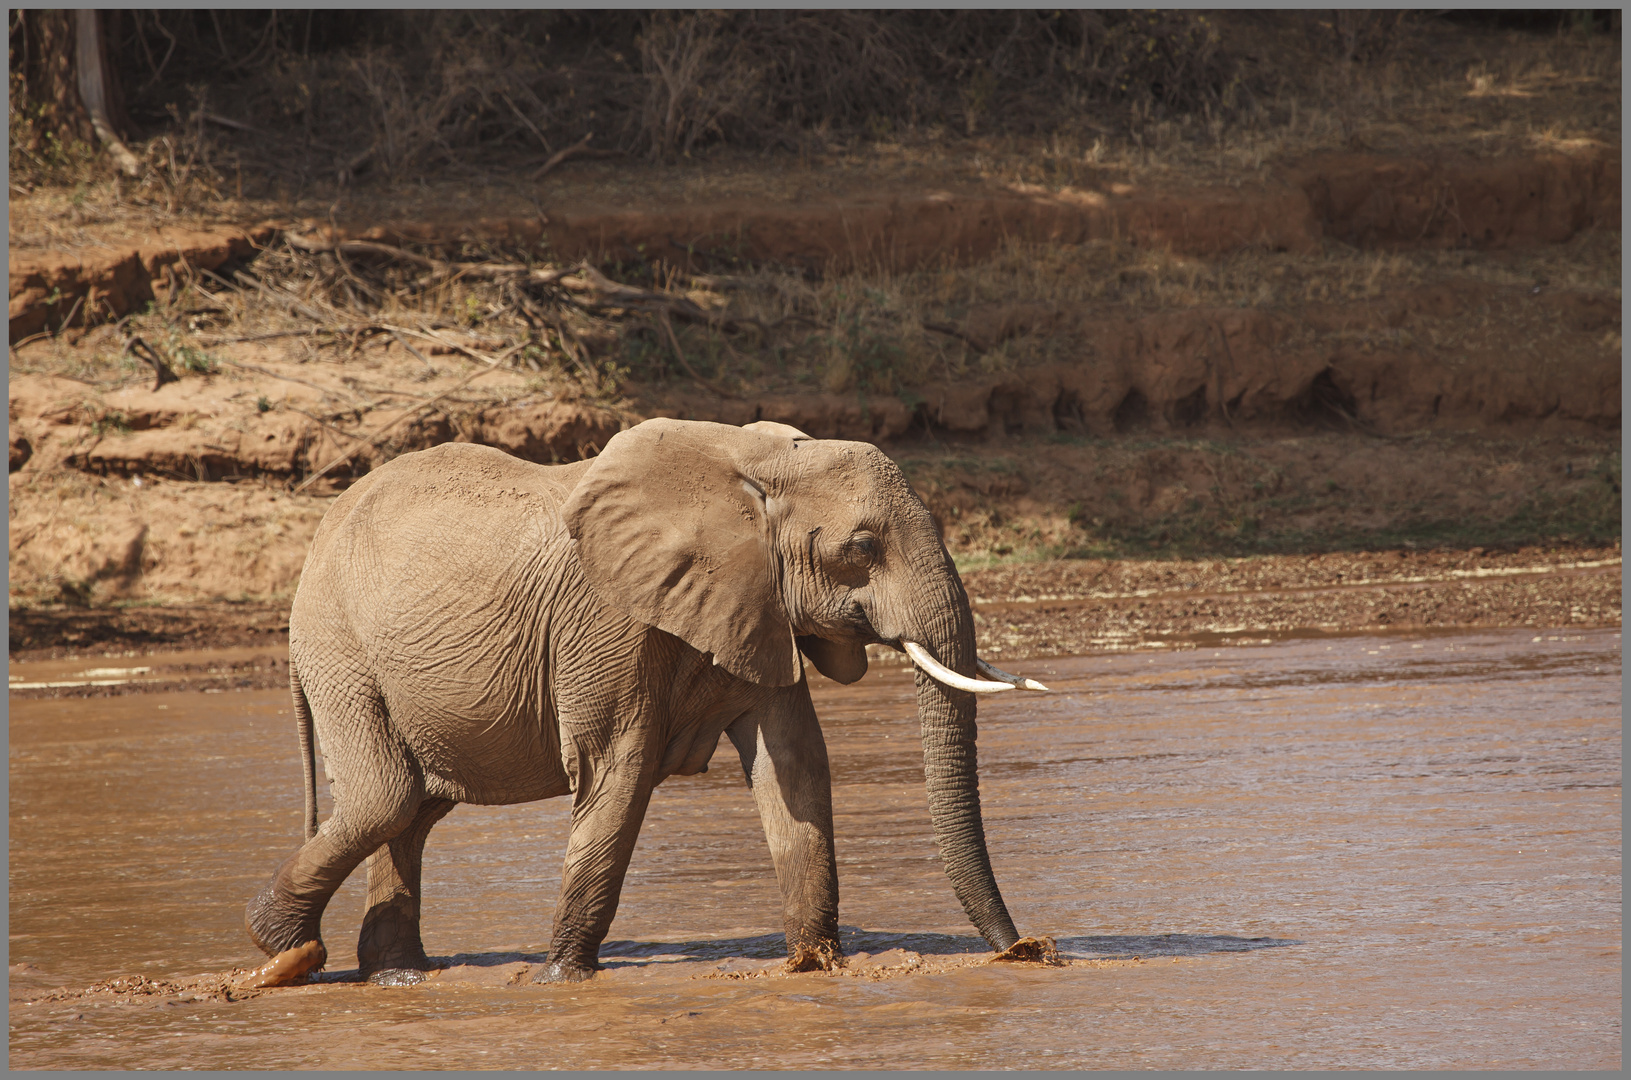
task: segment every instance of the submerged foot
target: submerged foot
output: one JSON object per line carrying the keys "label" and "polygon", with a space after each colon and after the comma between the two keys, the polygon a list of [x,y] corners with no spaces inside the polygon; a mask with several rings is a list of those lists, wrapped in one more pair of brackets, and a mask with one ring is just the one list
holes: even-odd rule
{"label": "submerged foot", "polygon": [[550,961],[533,980],[535,984],[566,983],[573,983],[585,981],[593,977],[597,967],[586,967],[565,961]]}
{"label": "submerged foot", "polygon": [[837,942],[822,941],[812,944],[799,942],[790,951],[786,966],[788,972],[796,973],[818,971],[832,971],[845,967],[845,961]]}
{"label": "submerged foot", "polygon": [[326,962],[326,949],[320,940],[312,940],[278,953],[266,964],[252,972],[237,985],[244,988],[262,988],[301,985],[309,981],[312,974],[321,970]]}
{"label": "submerged foot", "polygon": [[391,987],[403,987],[416,985],[425,981],[427,977],[427,972],[410,968],[391,968],[374,972],[367,977],[367,982],[372,985]]}

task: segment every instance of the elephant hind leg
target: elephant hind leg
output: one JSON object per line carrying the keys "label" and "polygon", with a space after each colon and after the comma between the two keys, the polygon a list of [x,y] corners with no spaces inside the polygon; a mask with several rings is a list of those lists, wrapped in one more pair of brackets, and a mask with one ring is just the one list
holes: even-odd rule
{"label": "elephant hind leg", "polygon": [[[331,765],[341,765],[334,778],[335,810],[314,836],[283,862],[267,885],[247,906],[244,925],[255,944],[274,959],[255,979],[272,979],[259,985],[279,985],[302,981],[327,959],[319,928],[324,910],[336,890],[366,857],[407,830],[415,819],[424,800],[423,781],[417,764],[403,746],[383,732],[379,723],[367,747],[335,744]],[[366,733],[352,729],[353,742],[365,739]]]}
{"label": "elephant hind leg", "polygon": [[372,982],[396,985],[420,982],[429,966],[420,935],[421,875],[424,844],[432,827],[457,805],[452,799],[428,798],[421,803],[409,827],[368,856],[368,898],[357,950],[361,972]]}

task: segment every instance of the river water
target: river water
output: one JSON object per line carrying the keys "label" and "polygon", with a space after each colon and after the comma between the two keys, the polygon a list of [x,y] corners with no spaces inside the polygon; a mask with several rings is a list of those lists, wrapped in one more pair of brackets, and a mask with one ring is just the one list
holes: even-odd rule
{"label": "river water", "polygon": [[781,974],[778,895],[757,817],[728,742],[703,776],[670,779],[654,797],[596,980],[571,987],[533,986],[527,973],[546,949],[567,830],[567,802],[456,809],[433,833],[426,851],[424,943],[447,969],[416,988],[381,988],[347,982],[363,902],[360,872],[337,896],[324,920],[332,980],[237,1001],[103,993],[45,999],[46,991],[136,975],[174,980],[261,962],[241,928],[242,906],[300,837],[300,773],[287,694],[160,692],[99,699],[12,700],[10,724],[10,1062],[13,1067],[275,1068],[826,1067],[945,1068],[1617,1068],[1621,1062],[1620,633],[1605,630],[1340,637],[1015,663],[1056,688],[1051,695],[1007,695],[982,703],[980,748],[987,833],[998,879],[1022,932],[1054,936],[1069,966],[989,965],[938,864],[928,824],[909,674],[878,668],[856,687],[815,687],[833,762],[842,924],[851,967],[837,974]]}

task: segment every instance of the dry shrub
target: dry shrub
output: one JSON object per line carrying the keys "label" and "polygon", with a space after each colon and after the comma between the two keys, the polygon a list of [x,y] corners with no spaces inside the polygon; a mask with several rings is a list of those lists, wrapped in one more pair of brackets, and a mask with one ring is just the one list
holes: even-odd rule
{"label": "dry shrub", "polygon": [[[1288,140],[1298,145],[1346,142],[1380,122],[1405,132],[1415,123],[1445,124],[1423,112],[1423,90],[1459,110],[1465,99],[1452,88],[1487,38],[1417,13],[1361,11],[1315,13],[1146,11],[363,11],[141,10],[119,16],[113,42],[136,143],[194,121],[235,152],[232,181],[246,196],[298,200],[365,171],[389,179],[526,170],[591,134],[596,146],[665,160],[713,146],[806,151],[847,148],[859,139],[935,139],[948,132],[987,137],[1054,135],[1064,143],[1134,142],[1141,156],[1188,147],[1235,148],[1253,169]],[[37,88],[52,82],[19,27],[51,25],[45,12],[12,18],[12,168],[43,177],[80,168],[62,147],[80,138],[43,111]],[[1617,35],[1558,33],[1556,72],[1618,82]],[[1516,96],[1518,82],[1565,86],[1545,73],[1491,72],[1516,107],[1551,109],[1534,123],[1571,115],[1571,100]]]}
{"label": "dry shrub", "polygon": [[[239,144],[246,181],[306,185],[370,169],[391,177],[432,168],[471,169],[521,153],[543,157],[592,133],[601,145],[666,159],[708,145],[805,148],[833,140],[933,127],[1023,133],[1081,127],[1083,109],[1134,102],[1149,110],[1227,105],[1240,78],[1205,16],[1182,12],[882,11],[576,12],[477,11],[317,12],[208,10],[135,12],[123,20],[114,48],[136,128],[166,130],[195,115]],[[13,75],[22,64],[13,46]]]}
{"label": "dry shrub", "polygon": [[1316,48],[1349,62],[1371,63],[1387,60],[1421,19],[1424,13],[1404,9],[1384,10],[1345,9],[1307,14],[1309,33]]}
{"label": "dry shrub", "polygon": [[[1200,258],[1108,240],[1068,245],[1012,241],[977,264],[921,267],[907,272],[875,265],[813,279],[767,266],[736,279],[719,299],[721,314],[766,328],[759,341],[726,347],[724,335],[704,326],[682,328],[681,341],[698,366],[714,379],[768,388],[800,387],[838,392],[899,393],[932,382],[1080,358],[1083,343],[1072,319],[1089,311],[1107,319],[1210,307],[1294,312],[1309,303],[1357,303],[1449,280],[1475,280],[1502,287],[1529,286],[1544,278],[1549,287],[1609,292],[1620,288],[1619,235],[1595,230],[1513,262],[1502,254],[1431,249],[1399,252],[1364,251],[1333,244],[1321,252],[1290,254],[1247,249],[1222,258]],[[619,363],[637,382],[652,382],[677,374],[665,368],[661,344],[655,336],[625,335]],[[1394,340],[1393,330],[1367,328],[1355,340]],[[1471,315],[1455,332],[1471,332],[1484,316]]]}
{"label": "dry shrub", "polygon": [[491,155],[547,154],[591,131],[605,132],[620,103],[639,90],[639,76],[631,65],[634,17],[610,12],[593,18],[575,13],[464,11],[343,12],[138,12],[120,49],[123,79],[135,89],[133,114],[153,117],[180,100],[209,101],[205,114],[218,135],[237,131],[249,185],[330,183],[368,170],[390,178],[434,168],[470,168]]}
{"label": "dry shrub", "polygon": [[973,134],[991,129],[1025,133],[1074,125],[1077,111],[1091,103],[1134,101],[1148,109],[1231,105],[1235,72],[1218,50],[1218,34],[1205,17],[1185,12],[852,12],[759,11],[654,14],[640,38],[643,68],[649,86],[639,134],[645,148],[655,157],[669,156],[711,139],[738,145],[803,147],[811,136],[848,131],[878,135],[930,125],[953,125]]}

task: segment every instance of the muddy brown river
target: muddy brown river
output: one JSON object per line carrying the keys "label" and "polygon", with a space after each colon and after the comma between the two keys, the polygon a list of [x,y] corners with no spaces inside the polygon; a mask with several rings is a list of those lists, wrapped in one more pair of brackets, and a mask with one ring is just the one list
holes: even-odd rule
{"label": "muddy brown river", "polygon": [[[286,692],[164,692],[10,702],[10,1065],[27,1068],[459,1068],[642,1067],[1616,1069],[1621,1062],[1621,642],[1618,630],[1354,636],[1014,663],[1057,691],[984,701],[979,739],[987,833],[999,881],[1021,932],[1054,936],[1068,966],[989,965],[940,868],[929,828],[909,673],[877,668],[858,686],[815,688],[832,757],[846,969],[838,973],[783,974],[777,890],[757,816],[728,742],[703,776],[668,780],[654,798],[596,980],[572,986],[533,986],[528,973],[545,953],[567,833],[568,802],[456,809],[433,833],[426,851],[424,942],[444,971],[415,988],[380,988],[352,982],[363,896],[360,872],[335,898],[324,923],[331,965],[322,982],[237,1000],[175,987],[262,960],[241,929],[242,905],[301,836],[300,770]],[[36,681],[72,681],[72,664],[39,673]],[[130,992],[140,975],[162,990]]]}

